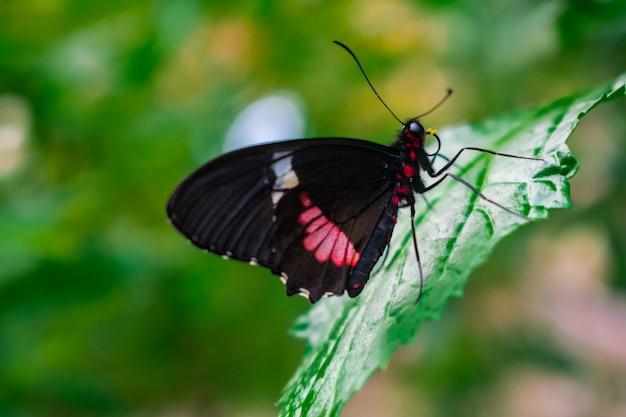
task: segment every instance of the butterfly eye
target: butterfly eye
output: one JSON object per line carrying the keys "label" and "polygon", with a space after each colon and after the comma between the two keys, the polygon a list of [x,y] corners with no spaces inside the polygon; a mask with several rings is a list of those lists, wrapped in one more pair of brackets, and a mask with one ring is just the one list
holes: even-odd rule
{"label": "butterfly eye", "polygon": [[414,120],[414,121],[409,122],[408,127],[408,132],[412,135],[416,137],[421,138],[424,136],[425,132],[424,127],[419,122]]}

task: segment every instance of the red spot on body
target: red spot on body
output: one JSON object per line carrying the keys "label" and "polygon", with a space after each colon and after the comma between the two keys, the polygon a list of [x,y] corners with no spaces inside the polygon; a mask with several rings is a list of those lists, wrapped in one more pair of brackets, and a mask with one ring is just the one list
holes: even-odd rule
{"label": "red spot on body", "polygon": [[412,134],[408,132],[407,131],[406,136],[406,137],[410,140],[406,142],[405,146],[408,148],[419,148],[421,147],[423,142],[423,138],[419,138]]}
{"label": "red spot on body", "polygon": [[410,151],[410,155],[409,155],[411,160],[414,161],[416,160],[416,155],[415,151],[411,149]]}
{"label": "red spot on body", "polygon": [[303,205],[307,209],[299,215],[297,220],[301,224],[306,226],[305,231],[305,236],[303,240],[303,245],[306,250],[313,252],[316,260],[321,263],[326,262],[330,259],[334,265],[340,267],[344,265],[355,266],[358,262],[361,254],[357,252],[352,243],[341,229],[323,214],[320,208],[313,206],[310,197],[305,193],[301,193],[300,198]]}
{"label": "red spot on body", "polygon": [[395,191],[397,195],[401,195],[402,196],[411,194],[411,191],[410,186],[406,185],[398,185],[400,186],[396,186]]}
{"label": "red spot on body", "polygon": [[417,168],[416,168],[413,166],[409,165],[405,165],[403,168],[403,174],[407,177],[412,178],[416,176],[418,172]]}
{"label": "red spot on body", "polygon": [[393,195],[391,200],[394,205],[398,206],[400,204],[401,200],[399,196],[395,195]]}

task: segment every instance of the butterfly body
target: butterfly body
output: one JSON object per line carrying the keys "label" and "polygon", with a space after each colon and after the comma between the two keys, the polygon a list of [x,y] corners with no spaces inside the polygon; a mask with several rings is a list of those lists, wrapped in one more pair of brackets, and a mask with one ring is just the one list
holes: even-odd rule
{"label": "butterfly body", "polygon": [[170,198],[166,211],[171,223],[196,246],[213,253],[267,267],[284,281],[288,296],[298,293],[315,302],[325,295],[342,295],[346,290],[352,298],[360,294],[374,266],[390,241],[399,208],[415,205],[414,193],[427,190],[419,174],[423,171],[433,174],[428,155],[422,147],[427,133],[416,118],[405,123],[396,141],[389,147],[358,139],[334,138],[304,139],[265,144],[230,152],[205,164],[181,183]]}

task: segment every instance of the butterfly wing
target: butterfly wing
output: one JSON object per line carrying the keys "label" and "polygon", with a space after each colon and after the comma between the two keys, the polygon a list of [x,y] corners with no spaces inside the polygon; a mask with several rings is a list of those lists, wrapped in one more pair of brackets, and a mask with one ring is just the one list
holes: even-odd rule
{"label": "butterfly wing", "polygon": [[268,267],[274,273],[281,276],[286,285],[287,295],[302,293],[314,302],[324,295],[341,295],[346,289],[352,298],[360,293],[374,265],[383,252],[393,229],[397,206],[390,202],[394,189],[396,174],[400,169],[398,153],[390,148],[361,140],[328,138],[280,142],[243,149],[226,154],[204,165],[180,184],[168,202],[167,211],[172,224],[197,246],[218,254]]}

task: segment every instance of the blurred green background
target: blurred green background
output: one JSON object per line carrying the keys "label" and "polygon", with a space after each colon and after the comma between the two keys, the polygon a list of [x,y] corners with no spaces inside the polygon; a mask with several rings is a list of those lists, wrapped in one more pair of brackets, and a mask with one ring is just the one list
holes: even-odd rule
{"label": "blurred green background", "polygon": [[[203,162],[223,152],[223,141],[237,116],[251,103],[279,92],[293,98],[304,121],[303,136],[349,136],[390,143],[398,126],[369,90],[350,57],[330,41],[338,39],[353,47],[385,101],[403,118],[420,114],[439,100],[448,85],[456,91],[451,100],[424,121],[434,127],[474,120],[523,106],[543,103],[611,79],[626,70],[626,1],[559,0],[331,1],[147,1],[1,0],[0,5],[0,416],[272,416],[278,411],[273,404],[297,364],[304,345],[287,334],[295,317],[310,305],[303,298],[285,298],[282,284],[266,271],[194,250],[166,223],[165,202],[176,184]],[[501,244],[488,264],[474,273],[463,298],[451,301],[442,319],[425,327],[415,344],[398,350],[386,372],[378,372],[344,409],[345,416],[555,416],[626,415],[626,180],[625,105],[623,100],[593,110],[569,141],[582,166],[571,185],[575,210],[554,212],[549,221],[529,225]]]}

